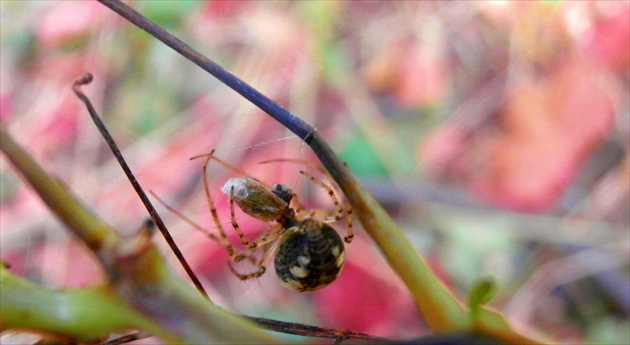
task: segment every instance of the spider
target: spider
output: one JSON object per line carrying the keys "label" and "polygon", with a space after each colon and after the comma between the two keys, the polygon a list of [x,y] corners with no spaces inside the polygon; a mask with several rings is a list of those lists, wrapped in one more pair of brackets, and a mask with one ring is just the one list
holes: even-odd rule
{"label": "spider", "polygon": [[[345,209],[339,202],[332,189],[319,179],[303,170],[299,172],[326,190],[336,207],[336,213],[319,219],[314,216],[320,211],[314,210],[308,211],[301,205],[293,191],[285,184],[276,184],[271,188],[249,175],[215,156],[214,149],[211,153],[192,157],[191,160],[205,157],[203,168],[203,176],[204,188],[209,208],[218,232],[218,236],[205,230],[161,201],[167,208],[223,246],[234,262],[249,261],[258,269],[252,272],[243,274],[237,271],[228,260],[228,265],[232,273],[242,281],[262,276],[266,271],[266,265],[275,252],[274,264],[276,273],[283,286],[299,292],[311,291],[323,288],[333,282],[339,274],[344,264],[345,256],[344,244],[338,233],[326,223],[341,220]],[[239,253],[228,239],[212,200],[207,175],[207,166],[211,159],[243,176],[230,178],[220,190],[229,196],[231,224],[246,249]],[[250,216],[272,224],[255,240],[250,242],[244,235],[235,218],[234,204]],[[352,223],[352,209],[346,206],[347,224],[347,236],[343,238],[346,243],[351,243],[353,238]],[[261,164],[281,161],[306,164],[329,176],[321,167],[301,160],[291,159],[278,159],[261,162]],[[257,260],[255,254],[262,248],[262,255]]]}

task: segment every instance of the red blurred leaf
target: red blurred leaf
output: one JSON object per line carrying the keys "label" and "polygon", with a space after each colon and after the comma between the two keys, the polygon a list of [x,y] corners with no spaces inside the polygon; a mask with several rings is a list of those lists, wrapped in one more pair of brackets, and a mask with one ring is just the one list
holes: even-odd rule
{"label": "red blurred leaf", "polygon": [[371,90],[378,92],[390,92],[397,102],[406,107],[425,107],[440,102],[446,93],[447,73],[446,67],[438,51],[433,47],[425,47],[419,48],[417,44],[403,40],[390,43],[389,48],[385,49],[370,62],[365,71],[364,77]]}
{"label": "red blurred leaf", "polygon": [[423,163],[426,170],[429,175],[437,176],[444,175],[449,168],[449,164],[455,160],[467,150],[467,139],[470,134],[468,130],[460,126],[452,125],[445,125],[432,132],[422,143],[419,147],[418,157]]}
{"label": "red blurred leaf", "polygon": [[84,287],[93,285],[102,280],[102,272],[94,257],[88,251],[84,245],[76,240],[72,239],[68,241],[57,241],[53,243],[47,243],[32,249],[31,258],[32,262],[41,264],[42,275],[47,284],[57,285],[67,287]]}
{"label": "red blurred leaf", "polygon": [[4,121],[8,121],[13,112],[14,108],[14,103],[13,96],[12,94],[7,92],[8,93],[0,93],[0,120]]}
{"label": "red blurred leaf", "polygon": [[494,141],[485,171],[471,184],[478,193],[493,202],[518,209],[543,210],[551,207],[577,173],[586,157],[596,148],[613,124],[614,113],[610,97],[602,85],[603,75],[592,65],[582,59],[571,59],[544,78],[537,80],[525,80],[515,87],[509,95],[503,119],[505,130]]}
{"label": "red blurred leaf", "polygon": [[626,71],[630,66],[630,7],[626,2],[624,6],[620,6],[615,14],[608,17],[600,18],[593,26],[588,34],[585,48],[585,52],[596,61],[610,68],[620,72]]}
{"label": "red blurred leaf", "polygon": [[69,2],[60,2],[56,4],[53,9],[47,12],[40,25],[37,32],[37,37],[39,42],[43,48],[51,48],[64,45],[88,33],[89,30],[94,29],[94,25],[96,21],[102,14],[107,13],[107,9],[98,3],[90,1],[73,1]]}
{"label": "red blurred leaf", "polygon": [[330,327],[350,329],[375,335],[384,336],[396,336],[404,333],[408,336],[412,336],[416,333],[420,334],[423,330],[417,326],[421,324],[419,312],[409,293],[401,282],[392,273],[382,259],[370,248],[369,244],[355,241],[347,249],[351,258],[346,264],[341,274],[335,283],[313,294],[319,316]]}
{"label": "red blurred leaf", "polygon": [[431,105],[440,102],[446,93],[446,69],[443,60],[439,57],[435,51],[427,49],[421,50],[413,50],[403,59],[399,76],[399,83],[396,88],[395,97],[402,105],[409,107],[422,107]]}

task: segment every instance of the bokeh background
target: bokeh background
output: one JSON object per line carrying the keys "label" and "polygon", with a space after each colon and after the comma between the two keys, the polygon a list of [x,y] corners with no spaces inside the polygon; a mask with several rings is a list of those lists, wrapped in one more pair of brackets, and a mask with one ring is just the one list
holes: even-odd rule
{"label": "bokeh background", "polygon": [[[464,297],[477,279],[490,275],[498,281],[501,291],[492,303],[525,332],[547,336],[564,343],[630,343],[629,230],[629,129],[630,7],[627,1],[421,2],[291,2],[148,1],[131,3],[135,8],[320,130],[353,171],[391,213],[416,248],[448,286]],[[296,158],[315,162],[308,148],[285,129],[206,73],[96,2],[80,1],[1,1],[0,121],[46,168],[66,183],[87,206],[122,233],[133,234],[148,216],[80,102],[71,94],[72,81],[88,70],[96,80],[86,89],[144,188],[154,192],[209,231],[215,231],[203,192],[200,162],[188,159],[216,148],[216,155],[266,182],[291,185],[309,208],[333,208],[324,190],[300,176],[301,165],[284,163],[261,165],[257,162],[274,158]],[[225,250],[160,206],[174,238],[214,299],[221,306],[237,313],[336,328],[345,328],[380,336],[407,338],[429,333],[409,294],[356,221],[356,240],[347,247],[347,263],[338,281],[321,291],[299,294],[282,288],[271,271],[255,281],[241,282],[227,270]],[[40,283],[57,286],[88,286],[102,279],[102,273],[81,244],[74,240],[1,156],[0,255],[16,273]],[[209,168],[211,188],[223,223],[230,234],[228,200],[218,189],[232,173],[216,163]],[[268,226],[239,213],[238,221],[251,238]],[[4,334],[3,342],[22,342],[15,334]],[[178,267],[159,235],[166,256]],[[346,226],[341,222],[335,226],[343,235]],[[252,269],[245,264],[237,266],[242,272]]]}

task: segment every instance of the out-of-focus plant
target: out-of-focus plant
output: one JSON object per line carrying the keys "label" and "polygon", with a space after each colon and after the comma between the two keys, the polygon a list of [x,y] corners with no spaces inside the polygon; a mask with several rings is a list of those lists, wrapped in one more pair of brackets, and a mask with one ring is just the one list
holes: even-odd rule
{"label": "out-of-focus plant", "polygon": [[[428,173],[443,182],[455,182],[490,203],[506,208],[539,212],[554,207],[591,153],[596,150],[613,128],[616,100],[610,97],[616,74],[622,74],[629,68],[624,52],[623,18],[629,13],[624,7],[592,8],[539,2],[526,5],[476,5],[473,20],[463,19],[458,14],[444,10],[439,16],[426,18],[418,35],[390,40],[391,49],[381,49],[381,56],[367,62],[364,76],[370,90],[381,94],[386,104],[430,114],[423,120],[440,120],[440,114],[454,114],[418,145],[418,158]],[[401,236],[396,226],[337,160],[328,156],[324,148],[324,163],[345,190],[365,228],[377,242],[392,265],[407,284],[430,327],[435,330],[477,330],[507,342],[525,341],[510,331],[500,315],[483,306],[495,294],[496,286],[488,280],[474,283],[475,269],[469,269],[465,278],[442,273],[433,253],[428,254],[429,261],[446,283],[444,287]],[[284,77],[300,68],[300,49],[309,49],[317,58],[327,84],[324,93],[334,91],[351,109],[360,133],[347,138],[342,158],[352,167],[366,167],[363,177],[378,180],[390,175],[395,183],[386,192],[415,185],[400,178],[402,172],[411,168],[409,152],[395,142],[404,138],[394,135],[416,127],[411,125],[385,127],[379,126],[379,111],[367,96],[367,90],[349,84],[347,80],[358,80],[346,58],[355,47],[336,40],[327,22],[340,20],[340,5],[323,6],[303,5],[306,23],[317,35],[301,41],[302,47],[290,38],[279,56],[275,50],[259,50],[260,60],[273,65],[289,55],[293,62],[275,70],[273,74],[280,81],[275,90],[273,82],[261,83],[282,95]],[[459,215],[447,220],[436,219],[442,226],[471,230],[446,234],[462,244],[456,256],[465,261],[476,250],[501,247],[500,240],[510,242],[508,237],[485,238],[483,230],[475,231],[477,218],[463,219]],[[155,101],[135,108],[145,111],[132,122],[124,118],[114,124],[119,130],[127,127],[150,133],[159,119],[153,116],[161,107],[175,112],[184,102],[174,97],[181,89],[153,89]],[[134,37],[138,78],[146,78],[146,72],[164,71],[163,52],[150,47],[148,36],[129,30]],[[192,142],[177,146],[171,151],[190,156],[193,143],[204,137],[204,146],[234,139],[222,128],[211,126],[191,126],[184,137]],[[65,30],[50,30],[56,25],[48,25],[49,29],[37,37],[70,52],[85,42],[86,31],[73,31],[70,24]],[[248,7],[241,4],[211,3],[203,7],[212,18],[199,34],[211,40],[221,20]],[[152,4],[143,9],[165,29],[178,28],[191,5],[186,4],[163,13],[165,8]],[[522,292],[550,289],[563,280],[545,279],[545,272],[558,273],[564,267],[547,265]],[[602,184],[602,194],[591,194],[600,209],[614,215],[625,192],[619,189],[613,201]],[[592,19],[591,33],[585,34],[556,24],[585,14],[601,13]],[[350,314],[360,308],[339,311],[340,300],[332,288],[312,297],[336,314]],[[600,213],[583,205],[576,209],[574,194],[560,205],[570,212],[568,220],[581,220]],[[260,15],[257,28],[271,29],[248,31],[250,41],[270,34],[281,45],[284,38],[264,24],[270,18]],[[103,25],[108,22],[103,15],[94,15],[103,9],[92,2],[76,17],[101,19],[90,24]],[[109,103],[107,97],[101,101],[109,116],[120,116],[128,103]],[[480,45],[444,47],[442,42],[479,42],[478,37],[511,43],[501,46],[481,40]],[[467,306],[450,296],[449,290],[471,290]],[[363,266],[350,263],[346,269],[347,276],[365,274]],[[449,109],[449,97],[470,100],[458,110]],[[340,280],[348,290],[367,295],[360,284]],[[55,126],[77,127],[77,119],[67,115],[64,122],[54,122]],[[524,308],[508,303],[508,316],[521,316]],[[406,12],[429,13],[428,7],[400,6]],[[209,109],[203,99],[198,99],[198,117],[205,116]],[[223,258],[215,256],[204,265],[216,271]],[[624,263],[610,260],[605,264],[592,266],[593,272]],[[37,152],[44,152],[61,143],[52,141],[47,145],[30,147]],[[393,197],[397,205],[412,204],[404,193]],[[75,111],[73,103],[58,105],[58,112]],[[456,25],[446,29],[442,26],[450,16],[457,17]],[[593,243],[605,244],[609,239],[599,231]],[[123,82],[128,94],[143,91]],[[34,127],[37,133],[46,133],[46,122]],[[158,70],[140,61],[162,62]],[[587,243],[572,235],[566,243]],[[511,297],[500,291],[496,298],[502,302]],[[447,40],[436,39],[435,32],[446,34]],[[567,279],[578,279],[580,272],[566,275]],[[352,305],[359,306],[367,302],[359,297]],[[87,69],[74,67],[73,77]],[[298,30],[287,30],[296,37],[304,34]],[[623,246],[613,246],[612,251],[624,252]],[[592,259],[602,254],[594,247]],[[109,61],[123,63],[112,54]],[[150,325],[133,325],[153,331]],[[3,96],[3,115],[8,104]],[[474,267],[476,260],[470,260],[467,267]],[[566,227],[565,223],[556,222],[557,228]],[[150,157],[153,153],[145,152],[141,157]],[[309,115],[303,109],[295,113]],[[413,224],[417,228],[427,220]],[[608,186],[616,180],[610,176]],[[154,333],[167,339],[168,335]]]}
{"label": "out-of-focus plant", "polygon": [[[310,146],[351,203],[359,220],[384,253],[392,267],[407,285],[431,328],[436,331],[478,331],[503,341],[514,343],[535,342],[512,332],[501,315],[482,306],[489,298],[471,298],[474,313],[470,315],[463,306],[444,286],[406,240],[401,231],[383,209],[350,173],[347,168],[334,153],[317,130],[286,111],[258,92],[234,77],[119,1],[103,1],[104,4],[161,40],[215,76],[287,127]],[[154,255],[144,255],[154,250],[148,243],[146,232],[139,234],[137,238],[127,240],[130,244],[125,244],[112,233],[93,225],[96,221],[87,219],[82,223],[75,220],[87,217],[76,202],[61,202],[71,197],[55,184],[7,134],[3,132],[3,150],[51,208],[99,258],[109,276],[109,281],[118,295],[147,316],[164,315],[168,319],[161,322],[155,321],[167,330],[169,319],[163,312],[178,315],[189,311],[185,309],[179,312],[176,303],[183,297],[167,290],[168,282],[175,279],[170,275],[163,276],[164,269]],[[171,327],[168,339],[177,339],[191,342],[204,340],[200,337],[216,333],[223,337],[227,336],[214,328],[227,329],[240,326],[228,324],[198,326],[193,318],[189,331]],[[163,299],[165,295],[174,297],[174,305],[160,310],[151,307],[147,300],[158,298]],[[15,298],[5,305],[3,318],[11,322],[16,318],[12,310],[21,304],[20,298]],[[242,333],[243,339],[262,341],[262,335]],[[32,330],[55,333],[51,329],[34,325]],[[7,326],[19,328],[19,320]],[[202,329],[214,331],[203,334]],[[87,103],[92,113],[91,104]],[[240,327],[246,328],[243,322]],[[144,329],[150,331],[155,328]]]}

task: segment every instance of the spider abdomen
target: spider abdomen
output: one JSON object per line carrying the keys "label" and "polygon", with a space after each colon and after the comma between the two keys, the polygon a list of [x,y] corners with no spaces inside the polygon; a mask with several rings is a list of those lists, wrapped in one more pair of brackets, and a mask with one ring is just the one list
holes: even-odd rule
{"label": "spider abdomen", "polygon": [[288,229],[282,236],[275,258],[275,269],[277,275],[286,287],[300,292],[317,290],[326,286],[335,280],[343,267],[345,256],[343,241],[334,229],[323,222],[307,219]]}

